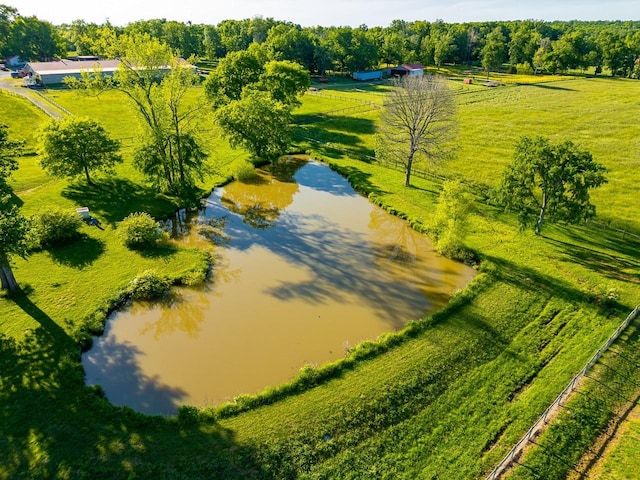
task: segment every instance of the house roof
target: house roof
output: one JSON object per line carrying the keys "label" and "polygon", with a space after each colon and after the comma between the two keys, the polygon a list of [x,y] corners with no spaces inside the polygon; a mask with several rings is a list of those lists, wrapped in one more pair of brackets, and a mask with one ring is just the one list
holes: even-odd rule
{"label": "house roof", "polygon": [[392,70],[404,70],[408,71],[417,70],[423,70],[424,66],[421,64],[404,64],[393,68]]}

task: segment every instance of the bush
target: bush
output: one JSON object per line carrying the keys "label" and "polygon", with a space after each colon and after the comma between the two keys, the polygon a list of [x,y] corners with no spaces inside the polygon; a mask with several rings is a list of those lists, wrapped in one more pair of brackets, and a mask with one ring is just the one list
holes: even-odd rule
{"label": "bush", "polygon": [[518,74],[527,75],[532,75],[534,72],[532,67],[529,63],[525,62],[526,63],[521,63],[517,64],[516,68]]}
{"label": "bush", "polygon": [[243,181],[250,180],[257,177],[257,173],[253,164],[247,160],[243,160],[232,165],[232,175],[235,180],[239,181]]}
{"label": "bush", "polygon": [[166,238],[167,234],[160,229],[160,224],[153,219],[148,213],[140,212],[130,214],[118,225],[116,233],[128,248],[139,249],[156,245],[158,242]]}
{"label": "bush", "polygon": [[170,281],[165,277],[158,274],[152,270],[147,270],[133,280],[128,286],[127,291],[134,299],[148,300],[160,297],[170,288]]}
{"label": "bush", "polygon": [[65,243],[81,236],[79,230],[83,223],[79,215],[76,213],[53,208],[41,213],[35,215],[31,217],[32,225],[32,233],[34,247],[43,247]]}

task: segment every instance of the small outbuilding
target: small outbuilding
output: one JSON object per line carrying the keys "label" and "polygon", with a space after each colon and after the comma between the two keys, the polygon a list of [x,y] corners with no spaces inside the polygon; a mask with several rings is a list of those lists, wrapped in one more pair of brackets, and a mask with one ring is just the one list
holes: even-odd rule
{"label": "small outbuilding", "polygon": [[374,71],[365,71],[353,72],[352,76],[353,80],[362,81],[379,80],[383,78],[383,70],[376,70]]}
{"label": "small outbuilding", "polygon": [[392,68],[391,69],[391,75],[398,76],[420,76],[424,75],[424,66],[421,64],[405,64]]}

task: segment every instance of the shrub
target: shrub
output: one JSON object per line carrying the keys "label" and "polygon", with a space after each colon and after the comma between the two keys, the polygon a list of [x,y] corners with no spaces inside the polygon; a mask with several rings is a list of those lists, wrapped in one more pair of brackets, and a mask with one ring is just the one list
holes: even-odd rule
{"label": "shrub", "polygon": [[180,425],[185,426],[193,426],[198,424],[201,422],[201,418],[199,409],[193,406],[183,405],[178,408],[178,413],[177,418]]}
{"label": "shrub", "polygon": [[532,75],[534,72],[532,67],[529,63],[525,62],[526,63],[521,63],[517,64],[516,68],[518,74],[527,75]]}
{"label": "shrub", "polygon": [[81,236],[79,230],[83,223],[79,215],[76,213],[53,208],[41,213],[32,216],[32,231],[33,243],[35,247],[44,247],[68,242]]}
{"label": "shrub", "polygon": [[465,186],[458,181],[446,181],[443,185],[443,189],[439,197],[435,213],[431,222],[430,228],[435,242],[436,250],[443,255],[453,258],[460,256],[463,249],[463,242],[468,230],[468,218],[471,212],[472,206],[472,198]]}
{"label": "shrub", "polygon": [[156,245],[161,240],[165,239],[167,234],[160,229],[160,224],[153,219],[148,213],[140,212],[130,214],[118,225],[116,233],[128,248],[132,248],[139,249]]}
{"label": "shrub", "polygon": [[240,181],[244,181],[252,179],[256,177],[257,173],[253,164],[247,160],[243,160],[232,165],[232,175],[235,180]]}
{"label": "shrub", "polygon": [[170,281],[165,277],[158,274],[152,270],[147,270],[133,280],[128,286],[127,291],[134,299],[148,300],[162,296],[170,287]]}

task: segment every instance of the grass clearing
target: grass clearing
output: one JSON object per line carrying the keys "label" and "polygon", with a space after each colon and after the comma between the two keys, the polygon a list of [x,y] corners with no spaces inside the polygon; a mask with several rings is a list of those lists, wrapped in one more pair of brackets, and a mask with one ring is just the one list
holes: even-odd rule
{"label": "grass clearing", "polygon": [[[341,368],[304,372],[309,387],[286,396],[267,391],[259,399],[239,398],[234,406],[192,414],[187,409],[175,418],[150,417],[109,405],[95,389],[84,386],[77,342],[80,327],[100,319],[106,305],[128,281],[149,267],[175,278],[202,264],[204,253],[193,250],[166,250],[150,257],[131,252],[114,240],[113,225],[133,209],[151,209],[158,216],[175,208],[171,200],[157,195],[142,183],[127,160],[114,179],[100,178],[95,192],[67,180],[52,180],[39,173],[35,157],[25,157],[13,183],[28,215],[51,204],[71,208],[86,203],[104,223],[105,231],[83,226],[84,239],[65,248],[40,252],[16,263],[16,276],[25,294],[0,300],[0,405],[0,478],[422,478],[479,478],[492,469],[640,299],[640,242],[591,224],[571,227],[547,225],[541,238],[519,231],[514,218],[478,201],[467,244],[483,258],[482,274],[448,308],[409,326],[404,334],[383,336],[384,349],[371,342],[354,350]],[[542,86],[511,86],[492,89],[472,86],[457,96],[460,130],[458,158],[441,169],[445,174],[490,187],[496,183],[518,136],[539,134],[576,141],[610,169],[610,182],[593,196],[603,220],[638,231],[638,206],[630,199],[637,179],[638,140],[637,101],[640,83],[605,79],[575,79]],[[411,189],[402,187],[402,172],[357,159],[372,149],[378,110],[345,112],[363,92],[349,92],[345,81],[335,97],[307,94],[297,115],[299,148],[309,148],[345,175],[360,192],[419,227],[429,219],[441,187],[438,181],[415,178]],[[48,92],[73,113],[91,112],[115,138],[134,130],[134,122],[117,99],[90,100],[64,90]],[[222,162],[243,156],[212,136],[209,147]],[[29,131],[25,120],[9,118],[10,131]],[[141,390],[158,388],[154,379],[140,377]],[[618,292],[617,304],[603,302],[610,288]],[[99,102],[118,103],[100,109]],[[370,98],[380,99],[374,86]],[[326,96],[335,89],[323,85]],[[33,114],[34,124],[44,120]]]}

